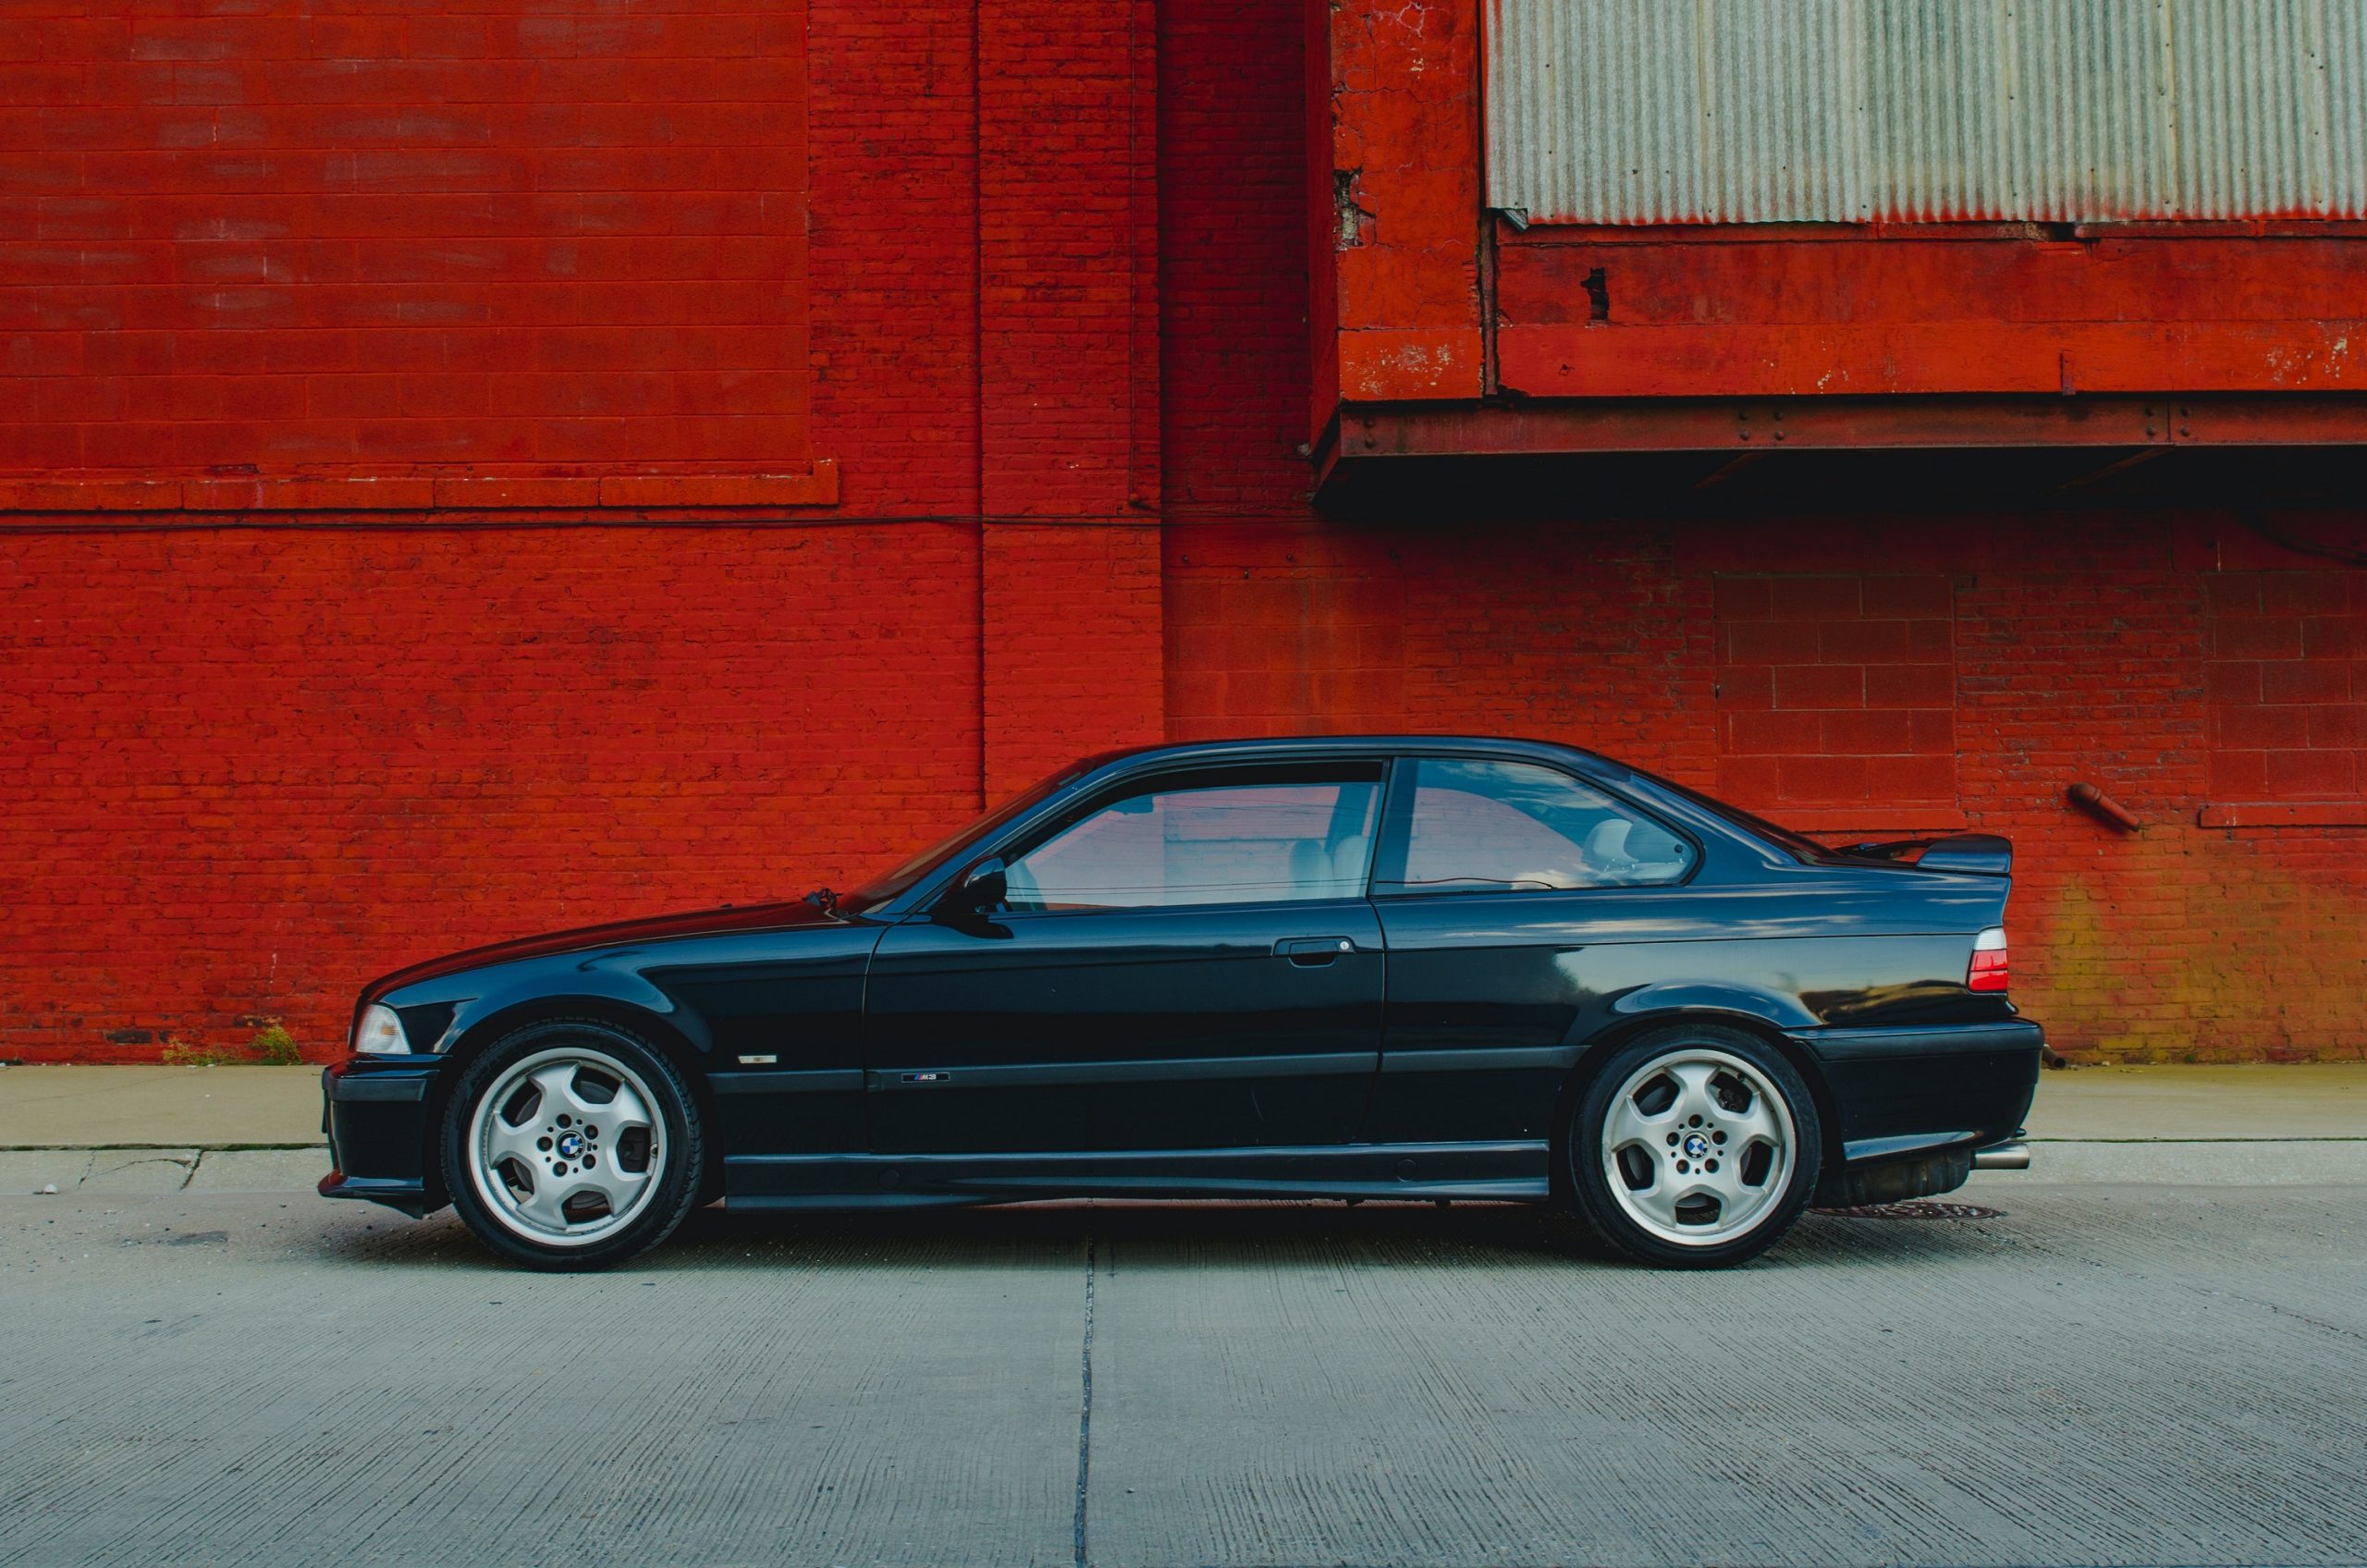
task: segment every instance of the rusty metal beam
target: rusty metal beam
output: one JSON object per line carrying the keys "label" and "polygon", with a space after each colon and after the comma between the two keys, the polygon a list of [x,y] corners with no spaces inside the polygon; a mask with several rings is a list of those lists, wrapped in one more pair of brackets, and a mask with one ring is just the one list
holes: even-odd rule
{"label": "rusty metal beam", "polygon": [[1447,404],[1345,405],[1327,466],[1384,458],[1802,449],[2198,446],[2367,446],[2367,395],[2269,395],[2253,396],[1907,397],[1541,401],[1506,405]]}

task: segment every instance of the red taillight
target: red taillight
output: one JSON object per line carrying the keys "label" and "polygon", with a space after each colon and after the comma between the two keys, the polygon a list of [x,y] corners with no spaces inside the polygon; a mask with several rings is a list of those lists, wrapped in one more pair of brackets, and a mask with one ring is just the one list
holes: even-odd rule
{"label": "red taillight", "polygon": [[1967,988],[1972,992],[2003,993],[2009,989],[2009,964],[2005,933],[2002,927],[1993,927],[1981,932],[1976,938],[1966,978]]}

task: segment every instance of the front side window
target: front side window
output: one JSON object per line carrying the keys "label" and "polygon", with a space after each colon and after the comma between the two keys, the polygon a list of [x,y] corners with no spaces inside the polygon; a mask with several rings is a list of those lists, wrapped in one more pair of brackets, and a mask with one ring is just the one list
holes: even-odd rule
{"label": "front side window", "polygon": [[1103,806],[1009,863],[1007,906],[1016,912],[1158,908],[1206,904],[1304,901],[1361,897],[1381,786],[1374,781],[1236,783],[1151,789]]}
{"label": "front side window", "polygon": [[1372,888],[1376,894],[1531,891],[1658,885],[1682,880],[1698,853],[1692,845],[1614,798],[1553,769],[1528,764],[1479,760],[1422,759],[1399,766],[1412,779],[1397,808]]}

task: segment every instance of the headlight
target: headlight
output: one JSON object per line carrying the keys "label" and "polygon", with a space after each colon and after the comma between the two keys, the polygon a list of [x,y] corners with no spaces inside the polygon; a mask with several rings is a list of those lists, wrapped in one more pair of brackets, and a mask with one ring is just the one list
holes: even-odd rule
{"label": "headlight", "polygon": [[386,1006],[374,1004],[364,1010],[356,1023],[351,1040],[351,1050],[361,1054],[409,1054],[410,1047],[406,1034],[397,1014]]}

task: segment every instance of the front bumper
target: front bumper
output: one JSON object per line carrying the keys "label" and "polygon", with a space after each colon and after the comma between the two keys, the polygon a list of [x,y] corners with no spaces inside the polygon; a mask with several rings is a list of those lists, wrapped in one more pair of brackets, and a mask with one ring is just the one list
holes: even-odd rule
{"label": "front bumper", "polygon": [[327,1136],[333,1168],[318,1188],[323,1196],[372,1200],[419,1218],[448,1202],[432,1154],[431,1118],[438,1101],[436,1091],[444,1060],[438,1056],[356,1057],[324,1070],[324,1132]]}

